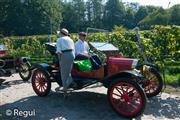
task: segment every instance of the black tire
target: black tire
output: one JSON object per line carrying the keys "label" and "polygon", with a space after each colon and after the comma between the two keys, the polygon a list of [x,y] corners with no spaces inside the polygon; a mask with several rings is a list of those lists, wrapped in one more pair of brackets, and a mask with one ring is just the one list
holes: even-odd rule
{"label": "black tire", "polygon": [[32,72],[30,69],[31,66],[30,63],[26,62],[28,63],[22,63],[18,65],[18,72],[23,81],[27,81],[31,78]]}
{"label": "black tire", "polygon": [[[132,80],[128,78],[119,78],[112,81],[110,87],[108,88],[107,97],[108,95],[108,100],[111,106],[116,112],[117,113],[122,116],[127,118],[131,118],[136,117],[140,115],[144,112],[146,105],[146,96],[143,89],[141,88],[139,84]],[[117,93],[113,93],[116,92],[113,90],[115,90],[120,93],[119,97]],[[137,105],[136,108],[137,106],[136,110],[134,105]],[[127,92],[123,90],[127,89]],[[115,96],[121,98],[115,98]],[[122,86],[121,89],[118,87]],[[124,107],[124,111],[122,110]],[[130,104],[133,103],[135,104]],[[139,101],[139,105],[138,103]],[[131,105],[131,109],[130,107]]]}
{"label": "black tire", "polygon": [[33,72],[32,81],[32,86],[34,91],[38,96],[43,97],[48,95],[51,89],[51,84],[50,77],[46,71],[41,69],[37,69]]}
{"label": "black tire", "polygon": [[[143,85],[145,93],[146,93],[146,95],[148,98],[153,97],[157,95],[162,91],[163,87],[163,82],[162,78],[159,73],[155,70],[154,69],[150,69],[148,73],[143,73],[144,77],[145,77],[146,81],[145,85]],[[154,89],[149,88],[151,87]],[[149,77],[150,75],[151,79]]]}

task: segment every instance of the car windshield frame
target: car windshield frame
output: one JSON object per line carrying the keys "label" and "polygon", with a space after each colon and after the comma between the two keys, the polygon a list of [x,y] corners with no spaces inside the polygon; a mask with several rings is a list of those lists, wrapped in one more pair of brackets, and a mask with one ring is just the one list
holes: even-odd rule
{"label": "car windshield frame", "polygon": [[89,42],[90,45],[94,48],[99,51],[103,51],[101,52],[106,51],[119,51],[119,49],[112,44],[107,42]]}

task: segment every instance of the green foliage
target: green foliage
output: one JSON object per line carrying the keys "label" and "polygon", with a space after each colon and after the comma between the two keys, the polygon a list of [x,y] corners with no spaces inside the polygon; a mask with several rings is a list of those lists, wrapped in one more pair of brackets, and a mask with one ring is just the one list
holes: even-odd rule
{"label": "green foliage", "polygon": [[[143,45],[150,62],[157,64],[162,68],[165,68],[166,76],[167,83],[172,85],[176,84],[180,84],[180,78],[179,74],[180,68],[180,56],[178,50],[179,52],[180,44],[180,28],[176,26],[167,27],[161,26],[155,26],[154,30],[142,31],[140,32]],[[8,37],[1,39],[0,40],[0,44],[5,44],[9,49],[9,53],[14,56],[22,56],[31,57],[32,62],[34,63],[41,62],[45,62],[50,63],[52,59],[52,58],[48,51],[46,51],[44,43],[49,41],[48,40],[48,35],[44,35],[40,36],[35,36],[13,37]],[[111,43],[117,47],[124,55],[126,57],[135,58],[139,58],[141,63],[142,61],[143,63],[142,57],[138,51],[138,46],[134,39],[135,34],[131,31],[127,32],[124,28],[116,26],[115,25],[114,31],[109,33],[89,33],[87,37],[87,40],[91,42],[93,41],[100,42],[107,42]],[[71,38],[75,41],[79,40],[78,39],[78,35],[76,34],[71,34]],[[51,36],[52,43],[56,41],[57,37],[54,35],[55,36]]]}
{"label": "green foliage", "polygon": [[141,27],[141,28],[146,29],[150,29],[151,25],[164,25],[168,24],[168,20],[169,16],[168,11],[164,10],[166,9],[160,8],[150,14],[148,15],[138,23]]}
{"label": "green foliage", "polygon": [[104,14],[105,24],[106,28],[110,29],[115,25],[122,25],[124,21],[123,20],[123,19],[125,15],[125,8],[122,2],[118,0],[108,0],[105,6]]}
{"label": "green foliage", "polygon": [[114,32],[125,33],[127,31],[123,26],[119,26],[115,25],[113,29]]}
{"label": "green foliage", "polygon": [[180,86],[180,61],[168,60],[166,60],[165,63],[166,68],[165,71],[166,83],[170,85],[176,86]]}
{"label": "green foliage", "polygon": [[170,22],[169,20],[170,24],[173,24],[180,25],[180,4],[176,5],[174,5],[170,10]]}
{"label": "green foliage", "polygon": [[84,12],[86,8],[85,7],[85,2],[84,4],[83,0],[73,0],[72,2],[68,2],[63,4],[63,9],[64,7],[63,11],[62,16],[63,14],[63,21],[61,25],[61,27],[69,28],[70,32],[73,32],[82,30],[83,27],[84,29],[85,21],[85,12]]}
{"label": "green foliage", "polygon": [[135,15],[137,17],[135,19],[136,23],[137,23],[142,20],[148,15],[148,11],[146,7],[145,6],[141,6],[138,10]]}
{"label": "green foliage", "polygon": [[179,53],[178,53],[180,46],[179,42],[180,40],[180,28],[176,26],[168,27],[159,26],[155,26],[155,29],[150,31],[144,32],[145,36],[151,40],[149,44],[153,46],[153,50],[148,50],[155,55],[157,60],[159,60],[167,58],[175,59],[177,62],[179,59]]}
{"label": "green foliage", "polygon": [[[48,57],[51,55],[45,50],[45,46],[44,43],[47,42],[48,42],[48,36],[46,35],[42,36],[31,36],[15,37],[7,37],[0,40],[0,44],[4,44],[8,47],[9,51],[9,54],[15,56],[19,57],[19,56],[23,57],[21,56],[32,57],[44,57],[44,56]],[[57,36],[52,36],[52,41],[55,41],[56,37]]]}
{"label": "green foliage", "polygon": [[62,0],[5,0],[1,0],[0,5],[0,36],[8,36],[15,35],[19,36],[30,35],[34,35],[54,33],[60,28],[64,27],[68,29],[72,33],[83,31],[86,31],[86,27],[100,28],[112,30],[115,25],[124,27],[128,29],[131,29],[137,26],[141,27],[141,29],[151,29],[151,25],[180,25],[180,4],[175,5],[168,9],[164,9],[159,7],[151,6],[141,6],[137,3],[124,3],[120,0]]}
{"label": "green foliage", "polygon": [[166,84],[174,86],[178,87],[176,86],[180,86],[180,74],[175,74],[177,75],[172,74],[174,75],[167,74],[165,75],[166,79]]}
{"label": "green foliage", "polygon": [[[61,4],[59,0],[53,0],[49,2],[49,0],[1,0],[0,5],[0,31],[3,34],[7,36],[8,35],[20,35],[20,36],[24,35],[41,34],[45,34],[56,31],[57,30],[62,19],[61,16]],[[52,30],[50,29],[51,27],[52,29]]]}
{"label": "green foliage", "polygon": [[131,29],[135,27],[136,26],[135,19],[135,11],[132,10],[134,9],[127,9],[126,12],[124,24],[124,27],[127,28]]}
{"label": "green foliage", "polygon": [[[176,60],[174,61],[178,61],[180,57],[179,56],[179,50],[180,46],[179,42],[180,38],[180,28],[176,26],[168,27],[159,26],[155,26],[154,30],[144,31],[141,32],[141,37],[143,44],[145,50],[148,56],[149,60],[160,61],[161,59],[170,58]],[[133,32],[127,32],[124,28],[116,26],[115,27],[114,31],[107,34],[105,33],[92,33],[88,34],[87,40],[90,41],[105,42],[109,42],[113,44],[117,47],[118,47],[121,52],[123,52],[126,57],[140,58],[141,56],[138,51],[138,46],[134,39],[135,36]],[[0,40],[0,43],[3,43],[9,47],[10,53],[16,56],[28,56],[33,57],[31,56],[45,55],[46,53],[44,49],[45,49],[44,43],[48,41],[48,37],[47,35],[43,35],[41,36],[35,36],[13,37],[6,37]],[[77,34],[73,34],[72,33],[71,38],[77,42],[78,38]],[[52,41],[56,42],[56,36],[51,36]]]}

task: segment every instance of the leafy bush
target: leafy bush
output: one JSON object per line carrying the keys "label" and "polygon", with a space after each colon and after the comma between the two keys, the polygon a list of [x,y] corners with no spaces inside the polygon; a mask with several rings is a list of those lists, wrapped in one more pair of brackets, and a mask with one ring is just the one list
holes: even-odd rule
{"label": "leafy bush", "polygon": [[[143,40],[143,44],[147,54],[150,59],[153,59],[153,57],[156,59],[167,58],[167,57],[172,59],[179,60],[179,55],[178,51],[180,47],[180,28],[176,26],[169,27],[157,26],[152,30],[146,31],[142,31],[141,34],[141,39]],[[9,50],[10,50],[10,54],[19,56],[23,55],[32,56],[44,55],[45,53],[45,49],[44,43],[48,41],[48,35],[42,35],[38,36],[33,36],[15,37],[11,37],[1,38],[0,43],[3,43],[8,46]],[[136,42],[134,40],[134,33],[132,32],[128,32],[124,30],[120,31],[121,30],[117,29],[119,31],[115,31],[107,34],[99,33],[92,33],[88,35],[88,41],[105,42],[109,42],[113,44],[117,47],[119,48],[119,50],[123,52],[125,56],[129,57],[138,58],[140,57],[138,50],[138,46]],[[73,34],[71,36],[75,41],[79,39],[78,38],[77,35]],[[57,37],[54,35],[50,37],[54,43],[55,42]]]}
{"label": "leafy bush", "polygon": [[[163,59],[167,58],[174,59],[177,61],[179,60],[180,56],[179,50],[180,46],[180,28],[176,26],[169,27],[159,26],[154,26],[156,27],[152,30],[146,31],[141,31],[141,38],[143,43],[144,49],[145,50],[150,62],[156,63],[156,61],[160,61]],[[0,43],[6,44],[9,49],[10,54],[14,56],[27,56],[31,57],[44,56],[49,56],[49,53],[45,50],[45,46],[44,43],[49,41],[48,40],[48,35],[41,35],[37,36],[11,37],[1,38]],[[122,52],[123,52],[124,56],[134,58],[138,58],[142,61],[141,55],[140,54],[138,50],[138,46],[136,42],[134,40],[134,33],[130,31],[125,31],[125,29],[116,26],[115,30],[112,32],[107,34],[105,33],[92,33],[88,34],[87,40],[89,41],[104,42],[108,42],[113,44],[120,49],[118,50]],[[78,36],[75,34],[71,34],[71,38],[75,40],[75,41],[78,40]],[[51,35],[51,41],[55,42],[57,38],[54,34],[52,37]]]}
{"label": "leafy bush", "polygon": [[[166,75],[169,82],[173,81],[172,79],[176,80],[177,83],[178,79],[180,81],[178,77],[180,69],[180,63],[178,62],[171,62],[174,61],[179,61],[180,59],[180,27],[174,26],[169,27],[159,26],[155,26],[154,30],[142,31],[140,32],[143,45],[150,62],[160,65],[160,67],[164,67],[165,64],[165,67],[168,75]],[[51,56],[47,50],[45,49],[45,45],[44,43],[49,41],[48,39],[48,35],[40,35],[38,36],[34,36],[14,37],[10,37],[0,38],[0,44],[2,43],[6,45],[9,49],[9,53],[14,56],[27,56],[32,58],[32,62],[48,62],[48,64],[51,60]],[[141,62],[143,62],[142,57],[139,52],[138,50],[138,46],[134,38],[135,36],[133,32],[131,31],[126,31],[123,29],[116,27],[114,31],[109,33],[89,33],[87,37],[87,40],[91,42],[93,41],[100,42],[107,42],[111,43],[117,47],[123,53],[125,57],[135,58],[139,58]],[[74,41],[78,41],[78,37],[76,34],[72,34],[71,37]],[[54,35],[52,36],[51,37],[51,42],[55,42],[57,38],[58,37]],[[167,57],[169,61],[166,61]],[[162,61],[164,65],[162,63],[161,65]]]}

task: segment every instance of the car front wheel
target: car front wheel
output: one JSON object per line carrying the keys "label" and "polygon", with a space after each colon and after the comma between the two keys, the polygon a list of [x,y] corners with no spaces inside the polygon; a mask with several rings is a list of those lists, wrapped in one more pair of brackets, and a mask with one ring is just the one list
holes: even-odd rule
{"label": "car front wheel", "polygon": [[142,88],[134,81],[127,78],[120,78],[113,81],[108,89],[108,99],[111,106],[118,114],[124,117],[126,117],[130,118],[138,116],[143,113],[144,110],[146,105],[146,96]]}

